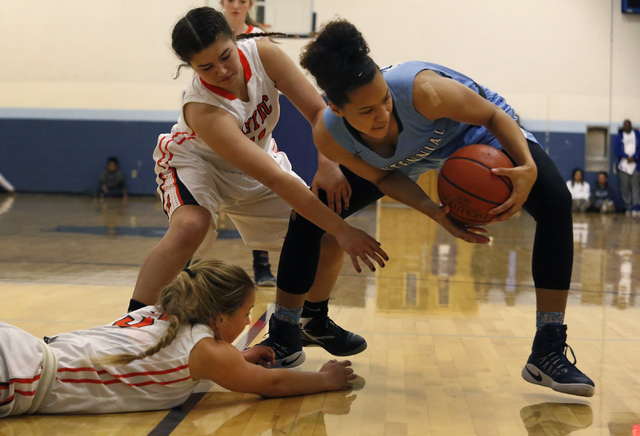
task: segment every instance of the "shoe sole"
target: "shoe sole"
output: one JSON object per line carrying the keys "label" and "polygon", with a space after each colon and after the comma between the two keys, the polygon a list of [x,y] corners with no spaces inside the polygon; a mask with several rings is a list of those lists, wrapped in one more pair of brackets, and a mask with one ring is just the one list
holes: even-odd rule
{"label": "shoe sole", "polygon": [[[588,397],[593,396],[595,390],[593,386],[583,383],[563,384],[553,381],[553,379],[541,371],[533,364],[527,363],[523,369],[521,374],[524,380],[530,383],[550,388],[555,391],[572,395]],[[541,378],[541,380],[536,379],[530,374],[531,370],[537,372]]]}
{"label": "shoe sole", "polygon": [[264,281],[260,281],[256,282],[256,286],[263,287],[275,287],[277,286],[277,282],[272,280],[266,280]]}
{"label": "shoe sole", "polygon": [[287,369],[296,367],[301,365],[306,359],[306,355],[303,350],[292,354],[282,359],[277,359],[272,367],[273,368],[282,368]]}
{"label": "shoe sole", "polygon": [[367,348],[367,343],[365,342],[358,347],[349,351],[340,353],[336,353],[332,351],[325,347],[325,345],[320,342],[311,340],[302,336],[302,343],[303,347],[321,347],[334,356],[338,356],[341,357],[345,356],[349,356],[361,353],[363,351]]}

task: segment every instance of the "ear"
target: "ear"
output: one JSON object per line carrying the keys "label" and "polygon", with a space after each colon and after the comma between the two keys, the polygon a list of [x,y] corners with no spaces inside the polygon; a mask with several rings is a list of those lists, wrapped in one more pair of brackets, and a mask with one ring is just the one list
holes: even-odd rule
{"label": "ear", "polygon": [[336,115],[340,117],[344,117],[344,114],[338,106],[329,101],[329,106],[332,112]]}

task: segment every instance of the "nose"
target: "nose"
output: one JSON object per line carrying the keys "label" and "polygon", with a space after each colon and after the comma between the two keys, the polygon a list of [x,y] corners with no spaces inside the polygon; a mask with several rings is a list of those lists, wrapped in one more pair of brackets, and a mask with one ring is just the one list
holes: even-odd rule
{"label": "nose", "polygon": [[390,112],[386,106],[382,105],[375,109],[375,114],[374,118],[376,122],[382,123],[386,123],[390,116]]}

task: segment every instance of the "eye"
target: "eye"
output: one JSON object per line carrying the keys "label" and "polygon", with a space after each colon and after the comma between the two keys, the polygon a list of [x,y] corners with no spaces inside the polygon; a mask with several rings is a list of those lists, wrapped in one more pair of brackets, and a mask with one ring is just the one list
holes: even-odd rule
{"label": "eye", "polygon": [[365,115],[370,113],[372,112],[372,108],[368,109],[364,111],[362,111],[359,113]]}
{"label": "eye", "polygon": [[229,55],[225,55],[227,56],[221,58],[222,61],[225,61],[229,59],[230,57],[230,53]]}
{"label": "eye", "polygon": [[210,65],[204,68],[202,68],[203,71],[207,71],[211,69],[211,66]]}

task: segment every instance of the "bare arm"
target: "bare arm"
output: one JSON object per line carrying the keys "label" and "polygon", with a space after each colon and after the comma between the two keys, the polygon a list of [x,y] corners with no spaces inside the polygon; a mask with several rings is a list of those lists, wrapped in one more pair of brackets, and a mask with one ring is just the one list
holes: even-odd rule
{"label": "bare arm", "polygon": [[[261,59],[266,72],[276,86],[294,105],[313,127],[322,117],[326,104],[317,91],[288,56],[274,44],[267,40],[256,42]],[[318,151],[318,170],[312,185],[312,192],[318,196],[318,188],[327,191],[328,207],[340,214],[343,202],[347,209],[351,192],[349,184],[336,163],[328,159]]]}
{"label": "bare arm", "polygon": [[189,367],[192,380],[207,379],[221,386],[232,391],[258,394],[264,397],[275,397],[299,395],[344,389],[351,386],[350,381],[357,377],[353,372],[348,361],[342,362],[330,361],[318,372],[292,371],[285,369],[268,369],[261,366],[247,362],[238,350],[230,344],[210,338],[206,338],[199,341],[192,350],[189,359]]}
{"label": "bare arm", "polygon": [[495,174],[507,176],[512,180],[514,187],[512,194],[506,202],[491,211],[491,213],[502,214],[494,220],[501,221],[509,218],[518,211],[526,200],[537,177],[537,168],[529,150],[526,139],[516,122],[503,110],[480,96],[470,89],[451,79],[445,78],[432,71],[426,70],[419,73],[414,80],[413,95],[415,109],[429,120],[435,120],[441,118],[447,118],[464,123],[483,126],[496,138],[506,151],[518,164],[517,168],[493,170]]}
{"label": "bare arm", "polygon": [[360,271],[357,258],[361,259],[371,270],[375,269],[369,257],[380,265],[384,265],[382,258],[388,258],[377,242],[366,233],[352,227],[323,204],[318,198],[293,176],[281,170],[273,158],[246,137],[238,127],[235,117],[223,109],[200,103],[190,103],[185,106],[184,112],[188,123],[200,138],[225,160],[246,174],[256,179],[276,193],[296,211],[337,238],[340,245],[350,256],[356,270]]}
{"label": "bare arm", "polygon": [[486,243],[490,241],[486,236],[475,233],[478,229],[472,227],[468,228],[457,225],[447,218],[448,209],[440,207],[422,190],[420,186],[399,170],[387,171],[371,166],[359,157],[348,152],[337,143],[328,131],[321,119],[314,129],[314,140],[319,150],[330,159],[343,165],[359,176],[372,182],[386,195],[417,210],[435,220],[454,236],[471,243]]}

